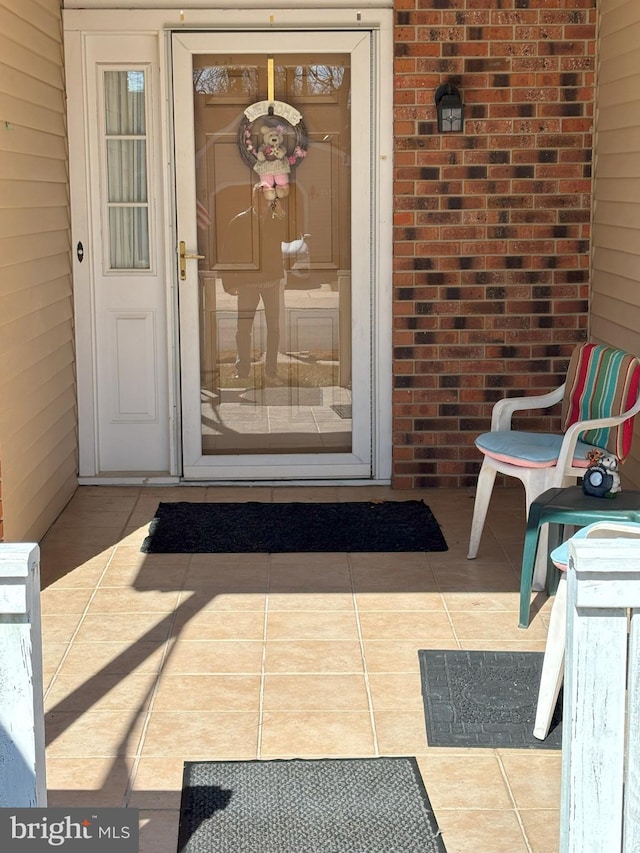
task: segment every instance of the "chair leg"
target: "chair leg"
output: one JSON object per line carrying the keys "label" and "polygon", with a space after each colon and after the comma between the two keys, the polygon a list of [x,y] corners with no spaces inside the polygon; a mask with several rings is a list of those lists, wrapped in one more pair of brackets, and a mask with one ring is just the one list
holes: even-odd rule
{"label": "chair leg", "polygon": [[552,607],[541,676],[536,715],[533,732],[534,737],[543,741],[547,736],[563,679],[566,638],[566,606],[567,592],[566,576],[564,572],[560,579],[554,602]]}
{"label": "chair leg", "polygon": [[496,469],[489,465],[486,457],[485,457],[478,477],[472,522],[468,555],[468,559],[474,559],[477,555],[481,538],[485,523],[492,492],[496,476]]}

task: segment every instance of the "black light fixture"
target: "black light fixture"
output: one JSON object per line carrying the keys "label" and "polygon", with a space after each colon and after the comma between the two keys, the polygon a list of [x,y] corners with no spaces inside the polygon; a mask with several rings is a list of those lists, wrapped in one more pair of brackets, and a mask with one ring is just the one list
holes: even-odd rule
{"label": "black light fixture", "polygon": [[455,132],[461,132],[463,129],[463,106],[458,88],[453,84],[449,82],[441,85],[436,89],[434,98],[437,110],[438,132],[442,133]]}

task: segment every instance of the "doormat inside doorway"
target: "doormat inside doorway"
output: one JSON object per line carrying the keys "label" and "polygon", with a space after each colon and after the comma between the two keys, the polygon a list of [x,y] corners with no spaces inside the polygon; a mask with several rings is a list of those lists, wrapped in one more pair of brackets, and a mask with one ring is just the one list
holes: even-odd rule
{"label": "doormat inside doorway", "polygon": [[447,546],[437,521],[422,500],[328,503],[295,502],[291,503],[242,502],[234,503],[160,503],[141,548],[145,553],[209,553],[364,552],[447,551]]}
{"label": "doormat inside doorway", "polygon": [[415,759],[407,756],[364,759],[276,760],[189,762],[185,764],[180,816],[178,853],[299,853],[317,851],[334,853],[447,853],[444,845]]}

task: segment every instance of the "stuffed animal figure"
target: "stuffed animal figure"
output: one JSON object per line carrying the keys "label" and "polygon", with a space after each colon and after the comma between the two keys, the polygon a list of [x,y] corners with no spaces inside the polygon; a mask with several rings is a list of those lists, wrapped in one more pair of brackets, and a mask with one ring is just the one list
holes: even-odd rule
{"label": "stuffed animal figure", "polygon": [[262,141],[256,152],[256,162],[253,169],[259,173],[265,198],[270,201],[287,196],[289,192],[289,181],[290,165],[284,141],[284,133],[282,128],[263,125],[260,129]]}
{"label": "stuffed animal figure", "polygon": [[616,456],[595,448],[586,454],[589,464],[583,479],[583,490],[585,494],[597,497],[612,497],[621,490],[620,476],[617,471],[618,461]]}

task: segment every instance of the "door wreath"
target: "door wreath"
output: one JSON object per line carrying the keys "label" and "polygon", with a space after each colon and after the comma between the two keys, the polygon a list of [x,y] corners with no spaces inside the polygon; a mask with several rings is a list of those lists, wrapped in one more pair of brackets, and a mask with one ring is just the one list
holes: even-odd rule
{"label": "door wreath", "polygon": [[288,195],[291,171],[303,160],[307,153],[307,143],[306,130],[300,113],[291,105],[277,101],[263,101],[250,105],[245,111],[238,130],[238,146],[242,159],[258,174],[265,198],[272,202]]}

